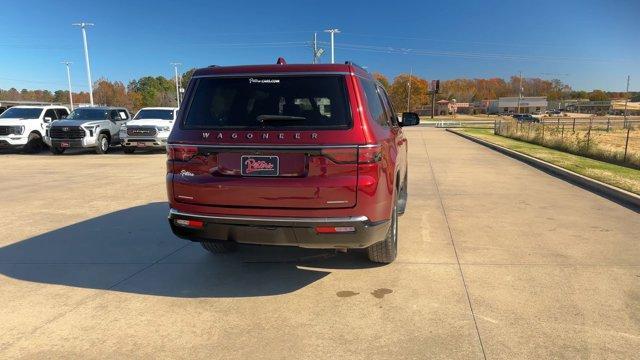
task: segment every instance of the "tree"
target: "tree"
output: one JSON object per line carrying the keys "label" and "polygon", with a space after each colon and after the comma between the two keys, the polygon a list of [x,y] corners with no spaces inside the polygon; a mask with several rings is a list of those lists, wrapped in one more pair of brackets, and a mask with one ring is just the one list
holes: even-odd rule
{"label": "tree", "polygon": [[389,91],[389,85],[390,87],[389,81],[386,76],[378,72],[375,72],[372,74],[375,80],[377,81],[382,85],[385,90]]}
{"label": "tree", "polygon": [[594,90],[588,94],[588,99],[592,101],[605,101],[610,99],[610,97],[604,91],[600,90]]}
{"label": "tree", "polygon": [[191,78],[196,69],[197,68],[192,68],[182,74],[181,79],[181,87],[185,89],[186,89]]}
{"label": "tree", "polygon": [[[155,77],[147,76],[130,82],[127,87],[130,92],[136,92],[140,94],[141,102],[141,106],[145,107],[152,106],[176,106],[175,91],[175,84],[170,80],[162,76]],[[168,100],[172,98],[174,99],[172,101]]]}
{"label": "tree", "polygon": [[96,103],[111,106],[122,106],[130,108],[131,106],[124,84],[122,82],[116,81],[112,83],[105,78],[100,78],[94,85],[94,98]]}
{"label": "tree", "polygon": [[[396,111],[407,111],[414,110],[424,105],[428,104],[429,100],[428,89],[428,84],[426,80],[416,76],[411,76],[405,73],[397,76],[387,90],[391,101]],[[408,86],[410,76],[411,78],[411,95],[409,107],[410,110],[407,110]]]}

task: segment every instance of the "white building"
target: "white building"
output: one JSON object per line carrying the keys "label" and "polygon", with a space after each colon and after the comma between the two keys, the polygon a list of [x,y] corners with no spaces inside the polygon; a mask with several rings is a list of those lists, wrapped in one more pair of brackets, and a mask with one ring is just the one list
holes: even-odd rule
{"label": "white building", "polygon": [[520,98],[516,97],[501,97],[498,101],[498,113],[526,113],[535,114],[544,113],[547,109],[548,104],[546,97],[524,97]]}

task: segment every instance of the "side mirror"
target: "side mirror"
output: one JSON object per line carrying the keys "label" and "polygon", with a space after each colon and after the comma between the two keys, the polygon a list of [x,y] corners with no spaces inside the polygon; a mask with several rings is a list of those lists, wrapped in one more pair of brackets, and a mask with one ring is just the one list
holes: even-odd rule
{"label": "side mirror", "polygon": [[404,112],[402,115],[402,119],[400,123],[401,127],[409,126],[413,126],[418,125],[420,121],[419,117],[417,113],[409,112]]}
{"label": "side mirror", "polygon": [[52,119],[51,117],[44,117],[44,122],[49,123],[53,120]]}

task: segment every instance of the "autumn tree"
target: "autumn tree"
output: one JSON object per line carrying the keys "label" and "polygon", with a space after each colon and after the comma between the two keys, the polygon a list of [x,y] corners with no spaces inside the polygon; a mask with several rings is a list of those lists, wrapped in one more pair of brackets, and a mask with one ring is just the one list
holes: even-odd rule
{"label": "autumn tree", "polygon": [[127,95],[126,89],[123,83],[118,81],[112,82],[109,81],[105,78],[100,78],[94,85],[94,89],[93,94],[95,103],[110,106],[122,106],[130,108],[131,104]]}
{"label": "autumn tree", "polygon": [[424,105],[428,104],[429,100],[428,89],[428,81],[417,76],[410,75],[405,73],[397,76],[388,88],[389,97],[396,111],[407,111],[407,99],[409,95],[409,78],[411,78],[411,94],[409,108],[413,110],[417,109]]}
{"label": "autumn tree", "polygon": [[375,72],[371,75],[373,75],[374,79],[380,83],[388,92],[390,84],[389,81],[386,76],[385,77],[382,73],[376,72]]}

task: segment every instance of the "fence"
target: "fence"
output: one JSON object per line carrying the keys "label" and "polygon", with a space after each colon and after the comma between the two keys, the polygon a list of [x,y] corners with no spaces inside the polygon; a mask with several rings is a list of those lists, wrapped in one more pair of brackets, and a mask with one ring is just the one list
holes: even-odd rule
{"label": "fence", "polygon": [[558,118],[553,120],[546,119],[536,123],[527,123],[510,120],[499,120],[494,123],[494,134],[503,136],[591,158],[634,168],[640,169],[640,120],[629,120],[605,118],[596,119],[590,118]]}

